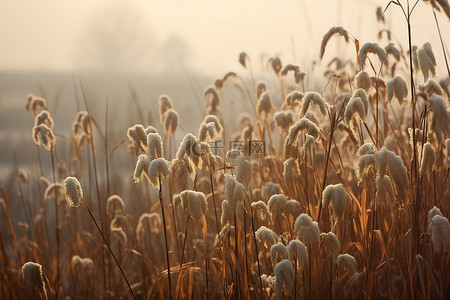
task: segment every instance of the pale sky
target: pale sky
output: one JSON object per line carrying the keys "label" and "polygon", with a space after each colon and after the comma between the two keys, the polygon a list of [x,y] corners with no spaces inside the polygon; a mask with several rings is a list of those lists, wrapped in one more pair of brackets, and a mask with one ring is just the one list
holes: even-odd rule
{"label": "pale sky", "polygon": [[[77,71],[81,69],[109,68],[113,70],[131,70],[151,72],[179,66],[179,58],[184,65],[192,70],[215,75],[239,68],[237,60],[240,51],[246,51],[258,67],[262,55],[270,56],[279,55],[283,63],[294,63],[303,66],[317,59],[321,38],[332,26],[341,25],[363,43],[369,41],[376,41],[376,35],[381,26],[376,22],[375,11],[377,5],[385,6],[389,1],[339,0],[229,0],[225,1],[205,0],[57,0],[1,0],[0,5],[0,70],[52,70]],[[431,42],[437,58],[444,62],[430,6],[420,2],[412,18],[414,34],[412,43],[420,45],[427,41]],[[386,14],[387,24],[391,25],[394,42],[400,40],[403,47],[407,47],[406,26],[400,9],[393,5]],[[353,56],[353,45],[336,40],[331,42],[324,59],[331,59],[334,53],[333,49],[348,50]],[[444,36],[450,36],[450,22],[442,15],[438,15]]]}

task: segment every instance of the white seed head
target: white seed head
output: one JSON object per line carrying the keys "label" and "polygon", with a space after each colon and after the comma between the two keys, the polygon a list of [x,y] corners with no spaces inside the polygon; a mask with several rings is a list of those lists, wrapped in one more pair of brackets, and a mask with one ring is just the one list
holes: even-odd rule
{"label": "white seed head", "polygon": [[387,54],[385,49],[381,47],[376,43],[366,42],[360,49],[358,53],[361,63],[361,65],[363,68],[367,57],[367,54],[370,53],[376,54],[379,58],[380,62],[384,62],[386,58]]}
{"label": "white seed head", "polygon": [[266,220],[270,221],[271,219],[271,214],[270,214],[268,206],[262,200],[258,200],[260,201],[254,202],[251,205],[254,215],[261,220]]}
{"label": "white seed head", "polygon": [[222,208],[221,223],[224,228],[227,224],[229,225],[233,224],[234,220],[234,218],[232,212],[231,212],[229,204],[227,200],[223,200],[222,203]]}
{"label": "white seed head", "polygon": [[139,183],[143,180],[144,176],[149,180],[149,173],[150,160],[148,156],[144,154],[141,154],[138,158],[135,169],[133,177],[135,183]]}
{"label": "white seed head", "polygon": [[289,222],[293,223],[296,219],[301,213],[301,206],[299,201],[292,199],[290,200],[288,200],[285,205],[284,208],[283,214],[288,218]]}
{"label": "white seed head", "polygon": [[375,145],[371,143],[367,143],[363,145],[362,145],[357,151],[356,155],[358,159],[363,155],[368,154],[375,154],[376,150],[375,149]]}
{"label": "white seed head", "polygon": [[288,255],[288,259],[294,264],[295,260],[297,263],[297,268],[301,268],[307,265],[308,261],[308,254],[306,246],[299,240],[297,239],[292,239],[289,243],[287,247]]}
{"label": "white seed head", "polygon": [[147,137],[148,156],[151,161],[157,158],[161,158],[163,155],[163,144],[161,136],[157,133],[149,133]]}
{"label": "white seed head", "polygon": [[273,118],[280,132],[287,132],[291,126],[294,122],[294,116],[292,112],[293,111],[279,111],[274,114]]}
{"label": "white seed head", "polygon": [[319,56],[321,60],[322,59],[325,51],[326,46],[331,37],[337,35],[343,36],[344,38],[347,43],[349,42],[349,37],[348,33],[343,27],[339,26],[335,26],[335,27],[330,28],[328,32],[324,35],[321,43],[320,54]]}
{"label": "white seed head", "polygon": [[327,111],[329,108],[329,106],[324,99],[319,93],[315,92],[307,92],[301,100],[302,104],[299,114],[299,118],[303,118],[307,113],[310,107],[311,102],[316,105],[319,106],[321,113],[325,116],[327,115]]}
{"label": "white seed head", "polygon": [[436,154],[434,149],[431,144],[428,142],[424,144],[423,149],[422,157],[420,165],[420,175],[423,176],[426,172],[431,174],[433,170],[436,162]]}
{"label": "white seed head", "polygon": [[147,232],[151,232],[152,233],[157,234],[160,232],[160,228],[162,228],[162,223],[160,215],[157,213],[145,213],[140,216],[140,217],[137,224],[136,230],[136,234],[137,242],[140,247],[144,247],[145,239]]}
{"label": "white seed head", "polygon": [[248,189],[250,183],[252,178],[252,164],[247,160],[243,157],[241,156],[237,158],[237,162],[236,179],[239,182],[246,188],[244,189]]}
{"label": "white seed head", "polygon": [[160,184],[162,184],[167,176],[168,176],[170,172],[169,169],[169,165],[167,160],[163,158],[157,158],[153,160],[150,163],[148,174],[148,178],[150,182],[155,188],[159,188]]}
{"label": "white seed head", "polygon": [[340,252],[340,243],[336,235],[332,232],[327,232],[329,233],[321,233],[320,236],[320,240],[325,249],[327,258],[332,259],[330,260],[335,261],[338,256]]}
{"label": "white seed head", "polygon": [[271,259],[273,267],[274,266],[279,262],[285,259],[287,259],[288,255],[286,246],[283,243],[279,242],[278,243],[271,246],[270,251]]}
{"label": "white seed head", "polygon": [[287,295],[290,296],[292,293],[292,289],[294,281],[294,277],[295,275],[292,263],[286,259],[277,264],[274,269],[275,278],[275,286],[274,288],[277,300],[282,298],[283,294],[283,286]]}
{"label": "white seed head", "polygon": [[428,98],[428,104],[431,114],[429,120],[429,132],[435,135],[440,146],[444,142],[444,138],[450,131],[450,115],[443,97],[433,95]]}
{"label": "white seed head", "polygon": [[436,63],[434,55],[432,51],[431,44],[429,43],[425,43],[422,47],[417,50],[417,53],[418,65],[424,77],[424,81],[427,81],[429,77],[429,73],[431,73],[433,77],[437,74],[435,69]]}
{"label": "white seed head", "polygon": [[73,177],[67,177],[63,182],[65,190],[65,192],[66,200],[71,207],[78,207],[81,203],[83,200],[83,193],[80,182],[79,182],[77,178]]}
{"label": "white seed head", "polygon": [[263,93],[267,91],[267,87],[265,82],[263,81],[258,81],[256,84],[256,95],[257,99],[259,99]]}
{"label": "white seed head", "polygon": [[297,102],[301,102],[302,98],[304,97],[304,93],[300,92],[301,91],[294,90],[287,95],[285,99],[285,102],[287,106],[290,106]]}
{"label": "white seed head", "polygon": [[355,172],[356,176],[358,179],[358,185],[362,182],[364,174],[366,174],[372,169],[376,168],[376,161],[377,163],[376,156],[373,154],[364,154],[360,156],[358,160],[357,165]]}
{"label": "white seed head", "polygon": [[132,142],[135,149],[142,149],[145,153],[147,150],[147,136],[146,131],[142,125],[140,124],[136,124],[128,129],[127,131],[127,135],[128,139]]}
{"label": "white seed head", "polygon": [[186,190],[180,193],[181,203],[184,210],[188,212],[192,219],[200,222],[205,215],[207,210],[207,202],[205,194],[201,192],[197,192],[192,190]]}
{"label": "white seed head", "polygon": [[333,217],[336,221],[343,218],[347,204],[351,202],[351,199],[348,193],[342,184],[337,184],[333,185],[331,184],[326,187],[323,191],[322,198],[322,203],[324,207],[330,206],[333,211]]}
{"label": "white seed head", "polygon": [[356,84],[356,88],[358,89],[361,88],[367,92],[369,92],[370,89],[372,85],[372,81],[370,75],[365,71],[360,71],[355,77]]}
{"label": "white seed head", "polygon": [[370,104],[368,99],[367,94],[365,90],[361,88],[359,88],[355,90],[352,95],[351,98],[355,98],[359,97],[363,103],[364,105],[364,114],[367,119],[368,111]]}
{"label": "white seed head", "polygon": [[40,264],[32,262],[26,262],[22,267],[22,279],[26,289],[26,293],[32,297],[32,299],[48,299],[44,281],[43,276],[42,267]]}
{"label": "white seed head", "polygon": [[64,186],[63,184],[56,182],[58,183],[52,183],[46,187],[44,194],[44,199],[47,201],[55,198],[56,196],[56,201],[60,202],[58,201],[62,198],[63,200],[65,196],[65,191]]}
{"label": "white seed head", "polygon": [[394,56],[395,59],[398,63],[400,60],[400,51],[396,48],[394,43],[391,42],[384,48],[387,54],[387,55],[391,55]]}
{"label": "white seed head", "polygon": [[199,128],[199,131],[198,136],[200,141],[205,142],[212,141],[220,137],[222,133],[223,128],[220,123],[216,116],[212,115],[207,115],[201,124]]}
{"label": "white seed head", "polygon": [[294,180],[298,174],[300,174],[298,161],[292,158],[288,158],[283,164],[284,166],[283,173],[283,177],[286,185],[290,185],[292,180]]}
{"label": "white seed head", "polygon": [[287,198],[282,194],[276,194],[271,196],[268,202],[268,206],[269,210],[272,215],[281,216],[285,209],[285,206],[287,202]]}
{"label": "white seed head", "polygon": [[383,177],[386,173],[386,165],[389,170],[389,172],[391,179],[397,188],[400,195],[400,199],[405,199],[408,192],[409,182],[406,168],[403,163],[401,157],[397,155],[393,152],[387,149],[383,149],[376,153],[376,155],[378,164],[377,169],[377,176]]}
{"label": "white seed head", "polygon": [[428,96],[430,96],[434,94],[438,95],[443,96],[443,91],[441,87],[433,78],[429,78],[425,83],[422,83],[418,85],[418,89],[422,92],[426,94]]}
{"label": "white seed head", "polygon": [[304,213],[297,217],[297,218],[294,225],[294,233],[297,234],[300,240],[305,243],[308,244],[318,241],[320,236],[320,231],[317,222],[313,221],[311,217]]}
{"label": "white seed head", "polygon": [[281,194],[281,189],[280,185],[272,182],[268,181],[264,187],[262,189],[262,194],[265,200],[268,201],[272,195],[279,194]]}
{"label": "white seed head", "polygon": [[315,123],[306,118],[302,118],[295,123],[293,124],[289,130],[288,139],[288,143],[293,146],[297,146],[298,138],[299,134],[304,131],[309,135],[314,137],[314,138],[317,142],[320,140],[320,136],[321,130]]}
{"label": "white seed head", "polygon": [[255,233],[255,235],[258,240],[258,241],[262,242],[267,249],[271,249],[272,245],[276,244],[279,240],[279,239],[278,235],[271,230],[264,226],[261,226]]}
{"label": "white seed head", "polygon": [[431,221],[431,235],[433,247],[437,253],[445,253],[449,249],[450,243],[450,225],[448,219],[440,215],[435,215]]}
{"label": "white seed head", "polygon": [[406,102],[408,94],[408,89],[407,82],[400,76],[396,76],[391,80],[386,83],[387,100],[386,98],[387,103],[391,102],[393,98],[397,99],[397,100],[400,105],[404,105]]}
{"label": "white seed head", "polygon": [[382,176],[376,176],[376,199],[379,204],[383,205],[387,205],[392,202],[395,201],[394,190],[390,177],[386,175]]}
{"label": "white seed head", "polygon": [[367,118],[367,116],[365,113],[366,109],[364,103],[360,97],[355,97],[357,98],[352,98],[347,104],[345,108],[344,118],[345,122],[349,127],[350,129],[354,129],[357,118],[359,118],[362,122],[366,122]]}
{"label": "white seed head", "polygon": [[431,235],[431,223],[434,216],[438,215],[443,216],[439,208],[435,206],[429,211],[428,216],[428,225],[427,230]]}
{"label": "white seed head", "polygon": [[337,257],[336,262],[337,266],[340,267],[341,265],[345,267],[350,273],[350,275],[354,275],[356,272],[357,265],[356,260],[354,257],[346,253],[347,254],[341,254]]}

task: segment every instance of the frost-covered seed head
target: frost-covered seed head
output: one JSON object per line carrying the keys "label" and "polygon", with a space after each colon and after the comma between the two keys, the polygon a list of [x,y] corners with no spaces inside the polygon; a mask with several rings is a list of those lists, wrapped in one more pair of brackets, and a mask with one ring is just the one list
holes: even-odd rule
{"label": "frost-covered seed head", "polygon": [[319,93],[315,92],[307,92],[304,96],[301,101],[302,103],[301,109],[299,113],[299,118],[303,118],[307,113],[310,107],[311,102],[316,105],[319,106],[321,113],[325,116],[327,115],[327,111],[329,108],[329,106],[324,99]]}
{"label": "frost-covered seed head", "polygon": [[340,252],[340,243],[336,235],[332,232],[327,232],[329,233],[321,233],[320,236],[320,240],[325,249],[327,258],[331,259],[332,261],[336,260]]}
{"label": "frost-covered seed head", "polygon": [[419,90],[426,94],[428,96],[430,96],[434,94],[438,95],[443,96],[443,91],[441,87],[433,78],[429,78],[425,83],[422,83],[418,85]]}
{"label": "frost-covered seed head", "polygon": [[335,27],[330,28],[328,32],[324,35],[321,43],[320,54],[319,56],[321,60],[322,59],[325,51],[326,46],[331,37],[337,35],[343,36],[344,38],[347,43],[349,42],[349,37],[348,33],[343,27],[339,26],[335,26]]}
{"label": "frost-covered seed head", "polygon": [[256,238],[261,242],[262,242],[267,249],[271,249],[272,245],[276,244],[279,240],[279,239],[278,235],[271,230],[264,226],[261,226],[255,233]]}
{"label": "frost-covered seed head", "polygon": [[34,126],[39,126],[40,124],[44,124],[51,129],[53,129],[54,125],[54,121],[50,114],[47,110],[42,110],[35,118]]}
{"label": "frost-covered seed head", "polygon": [[378,203],[382,205],[387,205],[392,202],[395,201],[394,190],[390,177],[386,175],[382,176],[376,176],[376,198]]}
{"label": "frost-covered seed head", "polygon": [[297,218],[294,225],[294,233],[297,234],[300,240],[305,243],[308,244],[318,241],[319,241],[320,231],[317,222],[313,221],[311,217],[304,213],[297,217]]}
{"label": "frost-covered seed head", "polygon": [[247,160],[243,157],[241,156],[237,158],[237,162],[236,179],[239,182],[246,188],[244,189],[248,189],[250,183],[252,178],[252,164]]}
{"label": "frost-covered seed head", "polygon": [[289,106],[293,105],[294,103],[301,102],[302,98],[304,97],[304,93],[303,93],[299,91],[295,90],[291,92],[286,96],[285,101],[286,105]]}
{"label": "frost-covered seed head", "polygon": [[333,211],[333,217],[336,221],[343,218],[347,204],[351,202],[351,199],[348,193],[342,184],[338,184],[334,185],[329,185],[323,190],[322,199],[322,203],[324,207],[330,206]]}
{"label": "frost-covered seed head", "polygon": [[281,194],[281,189],[280,185],[269,181],[265,183],[267,184],[262,188],[262,194],[264,198],[267,202],[269,200],[271,196],[277,194]]}
{"label": "frost-covered seed head", "polygon": [[24,284],[26,289],[26,293],[32,297],[32,299],[48,299],[44,281],[43,276],[42,267],[40,264],[32,262],[26,262],[22,267],[22,280]]}
{"label": "frost-covered seed head", "polygon": [[173,136],[178,126],[179,122],[179,114],[173,109],[168,109],[163,115],[163,121],[164,133],[169,136]]}
{"label": "frost-covered seed head", "polygon": [[450,225],[448,219],[444,217],[439,215],[435,215],[431,221],[431,235],[433,247],[437,253],[445,253],[449,249],[450,243]]}
{"label": "frost-covered seed head", "polygon": [[232,212],[231,212],[229,204],[227,200],[223,200],[222,203],[222,208],[221,223],[224,228],[227,224],[233,224],[234,220],[234,218]]}
{"label": "frost-covered seed head", "polygon": [[431,222],[434,216],[438,215],[443,216],[439,208],[435,206],[429,211],[428,216],[428,225],[427,230],[431,235]]}
{"label": "frost-covered seed head", "polygon": [[293,111],[279,111],[274,114],[273,118],[280,132],[287,132],[291,126],[294,122],[294,116],[292,112]]}
{"label": "frost-covered seed head", "polygon": [[287,64],[283,69],[281,72],[282,77],[283,76],[286,76],[289,71],[292,71],[295,75],[295,73],[299,72],[300,68],[298,66],[290,64]]}
{"label": "frost-covered seed head", "polygon": [[434,168],[436,161],[436,154],[434,149],[431,144],[428,142],[424,144],[423,149],[422,157],[420,165],[420,175],[422,176],[426,173],[424,172],[431,173],[434,169]]}
{"label": "frost-covered seed head", "polygon": [[205,215],[207,210],[207,202],[205,194],[201,192],[197,192],[192,190],[186,190],[180,193],[181,203],[184,210],[188,212],[192,219],[200,222]]}
{"label": "frost-covered seed head", "polygon": [[162,184],[167,176],[168,176],[170,172],[169,169],[169,165],[167,160],[163,158],[156,158],[150,162],[149,170],[148,173],[148,177],[150,182],[155,188],[159,188],[160,184]]}
{"label": "frost-covered seed head", "polygon": [[254,202],[251,205],[254,215],[261,220],[266,220],[270,221],[271,219],[271,214],[270,214],[268,206],[262,200],[258,200],[260,201]]}
{"label": "frost-covered seed head", "polygon": [[258,81],[256,84],[256,95],[257,99],[259,99],[263,93],[267,91],[267,87],[265,82],[263,81]]}
{"label": "frost-covered seed head", "polygon": [[397,100],[400,105],[404,105],[406,102],[408,94],[408,89],[407,82],[400,76],[396,76],[391,80],[386,83],[387,99],[386,98],[387,104],[391,102],[393,98],[397,99]]}
{"label": "frost-covered seed head", "polygon": [[273,266],[284,259],[287,259],[288,255],[287,254],[287,249],[285,245],[283,243],[279,242],[278,243],[271,246],[270,251],[271,258],[272,264]]}
{"label": "frost-covered seed head", "polygon": [[81,203],[83,200],[83,193],[80,182],[79,182],[77,178],[73,177],[67,177],[63,182],[65,190],[65,192],[66,200],[71,207],[78,207]]}
{"label": "frost-covered seed head", "polygon": [[173,108],[173,104],[169,96],[164,94],[159,96],[159,111],[160,123],[163,124],[164,124],[163,116],[166,111]]}
{"label": "frost-covered seed head", "polygon": [[432,51],[431,44],[429,43],[425,43],[422,47],[417,50],[417,53],[418,65],[424,77],[424,81],[427,81],[429,77],[429,73],[431,73],[433,77],[437,74],[435,69],[436,63],[434,55]]}
{"label": "frost-covered seed head", "polygon": [[148,156],[144,154],[141,154],[138,158],[135,169],[133,177],[135,183],[139,183],[143,180],[144,176],[149,180],[149,173],[150,160]]}
{"label": "frost-covered seed head", "polygon": [[367,116],[365,113],[366,109],[364,103],[360,97],[355,97],[357,98],[352,98],[348,103],[345,108],[344,118],[345,122],[349,127],[351,129],[353,129],[358,116],[358,118],[363,122],[366,122]]}
{"label": "frost-covered seed head", "polygon": [[143,126],[144,125],[138,124],[136,124],[128,129],[127,132],[128,139],[132,142],[135,149],[141,149],[145,152],[147,149],[147,136],[146,131]]}
{"label": "frost-covered seed head", "polygon": [[163,155],[163,144],[161,136],[157,133],[148,133],[147,138],[148,156],[150,160],[153,160],[157,158],[161,158]]}
{"label": "frost-covered seed head", "polygon": [[337,266],[340,267],[341,265],[345,267],[350,273],[350,275],[354,275],[356,272],[357,265],[356,260],[354,257],[346,253],[347,254],[341,254],[337,257],[336,262]]}
{"label": "frost-covered seed head", "polygon": [[307,265],[308,261],[308,254],[306,246],[300,241],[297,239],[292,239],[289,243],[287,247],[288,255],[288,259],[294,264],[295,260],[297,263],[297,268],[301,268]]}
{"label": "frost-covered seed head", "polygon": [[287,202],[287,198],[282,194],[276,194],[271,196],[268,202],[268,207],[272,215],[282,216],[280,215],[284,212],[285,206]]}
{"label": "frost-covered seed head", "polygon": [[390,42],[384,49],[389,56],[389,54],[393,56],[397,62],[400,61],[400,51],[396,48],[394,43]]}
{"label": "frost-covered seed head", "polygon": [[288,218],[289,222],[292,222],[292,224],[301,213],[301,206],[299,201],[292,199],[290,200],[288,200],[285,205],[284,208],[283,214]]}
{"label": "frost-covered seed head", "polygon": [[370,75],[365,71],[360,71],[355,77],[356,84],[356,88],[358,89],[361,88],[367,92],[369,92],[370,89],[372,85],[372,81]]}
{"label": "frost-covered seed head", "polygon": [[292,289],[294,281],[294,277],[295,275],[292,263],[286,259],[277,264],[274,269],[275,278],[275,286],[274,288],[277,300],[282,298],[283,294],[283,286],[287,295],[290,296],[292,293]]}
{"label": "frost-covered seed head", "polygon": [[299,134],[304,131],[309,135],[314,137],[314,139],[318,142],[320,138],[321,129],[313,122],[306,118],[302,118],[295,123],[293,124],[289,130],[288,139],[288,143],[293,146],[297,146],[298,138]]}
{"label": "frost-covered seed head", "polygon": [[385,49],[381,47],[376,43],[366,42],[360,49],[358,53],[361,63],[361,65],[363,68],[367,57],[367,54],[370,53],[376,54],[379,58],[380,62],[384,62],[386,58],[387,54]]}
{"label": "frost-covered seed head", "polygon": [[223,128],[220,123],[217,117],[213,115],[207,115],[201,124],[199,128],[199,131],[198,136],[200,141],[205,142],[212,141],[221,136]]}
{"label": "frost-covered seed head", "polygon": [[362,182],[364,174],[367,174],[370,170],[371,169],[376,169],[376,161],[377,163],[376,156],[373,154],[364,154],[360,156],[358,160],[357,165],[355,172],[356,176],[358,179],[358,185]]}

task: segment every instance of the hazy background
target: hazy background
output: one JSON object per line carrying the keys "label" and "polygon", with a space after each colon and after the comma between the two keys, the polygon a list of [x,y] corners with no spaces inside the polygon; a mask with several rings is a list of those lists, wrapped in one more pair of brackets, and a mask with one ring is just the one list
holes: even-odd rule
{"label": "hazy background", "polygon": [[[248,79],[248,71],[238,64],[238,54],[243,50],[251,57],[256,79],[266,78],[263,72],[267,58],[278,55],[284,64],[295,63],[313,79],[311,67],[317,60],[322,37],[332,26],[341,25],[362,43],[376,40],[377,33],[382,27],[376,20],[376,6],[386,6],[389,1],[337,0],[252,0],[248,1],[178,0],[80,0],[76,1],[60,0],[1,0],[0,8],[0,186],[17,158],[17,165],[28,166],[36,160],[31,134],[33,116],[25,111],[26,93],[33,93],[47,98],[49,110],[55,119],[55,132],[70,135],[70,126],[77,111],[84,108],[80,95],[80,81],[84,84],[93,115],[102,121],[107,99],[110,106],[111,131],[114,135],[113,145],[126,137],[126,129],[137,123],[157,125],[157,97],[163,93],[169,93],[181,115],[179,135],[183,136],[186,130],[196,132],[205,103],[201,93],[204,88],[226,72],[233,71]],[[445,74],[443,57],[430,7],[421,1],[412,16],[413,44],[421,45],[428,40],[432,43],[438,63],[438,74]],[[385,27],[391,29],[393,42],[407,48],[407,32],[404,18],[399,7],[392,5],[385,16]],[[338,52],[341,58],[354,58],[354,45],[345,45],[342,39],[331,39],[321,65],[326,65]],[[443,37],[450,37],[450,26],[446,17],[438,13]],[[224,104],[237,110],[232,96]],[[132,103],[133,91],[139,105]],[[385,39],[379,44],[386,45],[389,41]],[[229,117],[235,117],[231,108]]]}

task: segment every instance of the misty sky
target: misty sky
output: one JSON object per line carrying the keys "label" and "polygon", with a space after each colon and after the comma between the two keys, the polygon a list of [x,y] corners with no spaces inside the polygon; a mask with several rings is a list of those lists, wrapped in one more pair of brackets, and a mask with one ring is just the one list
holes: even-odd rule
{"label": "misty sky", "polygon": [[[375,10],[378,4],[384,6],[390,1],[338,0],[251,0],[247,1],[229,0],[225,1],[203,0],[81,0],[75,1],[55,0],[1,0],[0,5],[0,70],[56,70],[77,71],[87,69],[102,69],[116,71],[158,72],[180,67],[180,60],[189,69],[215,75],[239,68],[237,60],[239,52],[246,51],[259,68],[262,55],[266,57],[279,55],[283,63],[294,63],[304,66],[317,59],[322,36],[331,26],[341,25],[360,40],[360,44],[376,40],[376,35],[381,26],[376,21]],[[432,42],[438,60],[443,60],[430,6],[420,2],[413,16],[413,43],[420,45],[427,41]],[[394,42],[399,40],[406,47],[406,24],[399,8],[393,5],[386,14],[387,25],[392,29]],[[353,44],[348,46],[336,39],[327,50],[325,59],[333,57],[336,49],[353,51]],[[444,36],[450,36],[449,22],[443,15],[439,15]]]}

